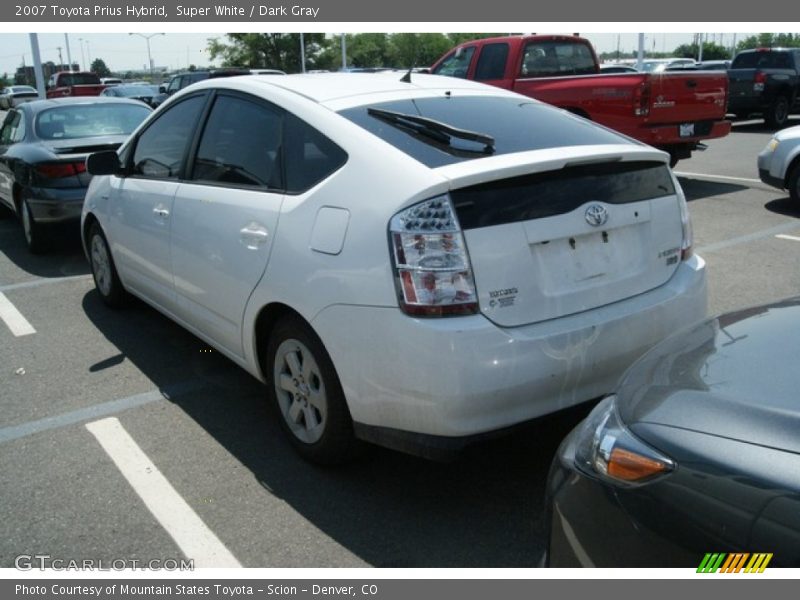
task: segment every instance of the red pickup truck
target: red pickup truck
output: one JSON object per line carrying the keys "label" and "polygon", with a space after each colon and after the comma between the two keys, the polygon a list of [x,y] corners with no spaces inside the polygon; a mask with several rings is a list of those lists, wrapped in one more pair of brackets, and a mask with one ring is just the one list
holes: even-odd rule
{"label": "red pickup truck", "polygon": [[46,98],[55,98],[73,96],[98,96],[105,88],[96,74],[91,72],[75,72],[63,71],[52,74],[48,81],[46,93]]}
{"label": "red pickup truck", "polygon": [[731,123],[725,119],[728,91],[728,79],[725,72],[701,71],[684,72],[599,74],[598,60],[590,41],[577,36],[551,35],[531,35],[481,39],[461,44],[440,58],[431,68],[432,73],[471,79],[514,91],[570,111],[670,153],[673,167],[680,158],[689,158],[701,140],[722,137],[730,133]]}

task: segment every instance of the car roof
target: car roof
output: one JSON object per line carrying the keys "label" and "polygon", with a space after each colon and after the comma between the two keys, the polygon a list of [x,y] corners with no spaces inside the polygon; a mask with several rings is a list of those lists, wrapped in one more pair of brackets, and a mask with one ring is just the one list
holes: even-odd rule
{"label": "car roof", "polygon": [[374,73],[329,73],[297,74],[271,78],[266,78],[255,75],[221,79],[206,80],[192,85],[193,90],[218,87],[235,87],[257,93],[264,90],[263,86],[278,87],[297,94],[316,103],[325,104],[330,102],[351,99],[353,105],[368,103],[376,99],[370,97],[396,93],[414,95],[422,95],[426,92],[457,90],[498,95],[506,95],[510,93],[501,89],[463,79],[418,73],[412,74],[410,83],[402,81],[406,72],[398,71]]}
{"label": "car roof", "polygon": [[40,112],[43,110],[60,106],[81,105],[87,105],[104,103],[121,104],[129,104],[139,106],[144,106],[140,101],[129,99],[116,97],[98,96],[85,96],[81,97],[70,97],[49,99],[37,100],[23,104],[16,108],[21,108],[33,112]]}

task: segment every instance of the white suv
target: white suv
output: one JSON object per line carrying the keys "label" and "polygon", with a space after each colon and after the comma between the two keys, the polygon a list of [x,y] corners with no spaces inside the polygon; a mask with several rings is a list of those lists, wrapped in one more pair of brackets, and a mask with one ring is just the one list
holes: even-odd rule
{"label": "white suv", "polygon": [[627,366],[664,336],[707,315],[705,263],[693,253],[686,201],[664,153],[542,103],[492,87],[431,75],[386,73],[227,78],[201,82],[174,96],[136,131],[118,153],[96,153],[87,162],[94,177],[83,209],[83,240],[100,295],[110,305],[119,305],[128,292],[148,302],[266,383],[290,440],[303,456],[322,463],[343,460],[364,440],[428,456],[444,456],[478,437],[608,393]]}

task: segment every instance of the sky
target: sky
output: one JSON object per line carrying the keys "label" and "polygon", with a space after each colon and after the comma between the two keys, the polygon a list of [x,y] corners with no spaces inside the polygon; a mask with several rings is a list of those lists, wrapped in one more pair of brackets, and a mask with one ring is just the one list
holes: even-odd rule
{"label": "sky", "polygon": [[[96,58],[102,58],[112,71],[121,71],[146,68],[147,60],[147,49],[146,40],[138,34],[116,33],[90,33],[70,32],[68,36],[73,62],[78,62],[83,68]],[[157,34],[150,39],[151,53],[155,67],[166,67],[170,70],[186,69],[190,64],[208,66],[210,62],[206,49],[208,38],[225,37],[223,32],[202,32]],[[0,33],[0,73],[13,74],[22,63],[24,55],[25,64],[32,65],[32,57],[28,33]],[[621,51],[633,51],[637,46],[637,33],[580,33],[591,40],[598,52],[617,50],[618,37]],[[692,33],[647,33],[645,45],[646,50],[661,52],[669,51],[681,44],[692,42]],[[39,33],[39,43],[42,60],[59,63],[59,46],[62,54],[63,62],[67,62],[65,33]],[[739,41],[752,33],[729,33],[706,34],[725,45],[732,45],[734,34]]]}

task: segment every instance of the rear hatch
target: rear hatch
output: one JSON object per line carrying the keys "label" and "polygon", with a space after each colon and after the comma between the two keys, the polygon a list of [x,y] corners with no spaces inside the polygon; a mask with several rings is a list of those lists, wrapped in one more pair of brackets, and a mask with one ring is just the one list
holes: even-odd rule
{"label": "rear hatch", "polygon": [[[678,200],[670,171],[656,152],[609,153],[599,156],[598,148],[572,148],[572,157],[546,165],[530,156],[528,165],[518,157],[513,175],[466,185],[461,185],[479,175],[474,172],[460,177],[451,166],[439,170],[454,181],[451,197],[465,237],[482,313],[499,325],[509,327],[525,325],[577,313],[606,305],[646,292],[668,282],[678,265],[683,234]],[[491,161],[481,161],[481,167],[491,167]]]}
{"label": "rear hatch", "polygon": [[[679,72],[668,72],[650,75],[651,88],[650,123],[654,124],[673,123],[695,123],[693,132],[687,127],[680,131],[683,137],[691,137],[695,135],[707,135],[711,130],[711,124],[724,118],[726,113],[728,86],[728,78],[725,72],[692,71],[687,73]],[[702,128],[707,127],[707,131]]]}

